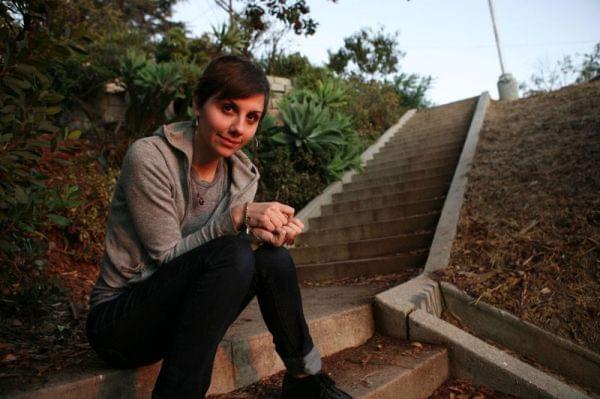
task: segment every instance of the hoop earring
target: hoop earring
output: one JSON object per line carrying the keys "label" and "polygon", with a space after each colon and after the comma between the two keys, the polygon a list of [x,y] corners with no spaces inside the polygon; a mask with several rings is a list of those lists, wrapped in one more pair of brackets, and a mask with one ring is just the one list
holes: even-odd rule
{"label": "hoop earring", "polygon": [[259,147],[259,142],[257,138],[255,136],[254,138],[255,143],[255,147],[258,151]]}

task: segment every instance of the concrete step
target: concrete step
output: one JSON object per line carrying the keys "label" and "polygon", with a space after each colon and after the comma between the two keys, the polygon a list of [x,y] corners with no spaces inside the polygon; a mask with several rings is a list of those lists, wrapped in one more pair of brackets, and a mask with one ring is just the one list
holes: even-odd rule
{"label": "concrete step", "polygon": [[468,118],[463,118],[465,119],[451,124],[446,123],[427,127],[422,126],[411,128],[406,125],[392,137],[390,139],[386,144],[411,143],[417,143],[425,141],[434,141],[446,137],[464,135],[468,129]]}
{"label": "concrete step", "polygon": [[427,248],[430,244],[433,237],[433,230],[424,232],[401,235],[357,241],[344,243],[305,247],[298,247],[290,248],[290,252],[296,264],[299,265],[365,258],[396,254],[414,250]]}
{"label": "concrete step", "polygon": [[403,172],[398,172],[394,175],[390,175],[374,178],[364,180],[352,181],[343,185],[344,190],[347,188],[352,190],[377,186],[384,184],[388,184],[406,181],[407,180],[413,180],[421,178],[427,178],[432,176],[436,176],[449,170],[456,169],[445,165],[443,166],[431,167],[418,170]]}
{"label": "concrete step", "polygon": [[441,347],[424,344],[420,347],[405,341],[380,340],[375,339],[360,347],[347,350],[332,357],[331,362],[326,365],[332,364],[331,377],[339,386],[354,398],[359,399],[426,399],[449,377],[449,358],[447,350]]}
{"label": "concrete step", "polygon": [[422,160],[416,160],[412,163],[406,163],[399,165],[395,165],[391,167],[384,167],[374,168],[372,167],[366,168],[360,173],[353,176],[351,181],[365,181],[370,179],[396,175],[396,174],[420,170],[429,167],[439,167],[443,166],[454,169],[456,166],[459,159],[459,155],[441,158],[436,158],[424,161]]}
{"label": "concrete step", "polygon": [[355,212],[386,207],[389,206],[391,207],[441,197],[445,195],[447,191],[446,187],[435,186],[435,187],[409,191],[399,194],[377,196],[367,201],[363,200],[355,201],[335,202],[321,207],[321,216],[327,216],[339,213]]}
{"label": "concrete step", "polygon": [[374,155],[374,160],[383,161],[389,161],[396,160],[403,161],[405,158],[417,155],[421,155],[422,159],[427,160],[430,153],[448,150],[453,150],[455,154],[459,154],[461,151],[464,144],[463,141],[457,143],[445,144],[413,149],[392,151],[388,152],[380,152]]}
{"label": "concrete step", "polygon": [[[373,296],[381,289],[377,287],[359,286],[351,287],[326,287],[302,288],[303,308],[313,340],[323,356],[328,356],[345,349],[361,345],[373,336],[374,330],[372,307]],[[264,325],[257,302],[253,300],[228,331],[217,352],[209,394],[225,393],[251,384],[262,378],[276,373],[284,369],[283,364],[275,352],[271,336]],[[150,398],[152,389],[160,368],[160,362],[135,369],[110,369],[100,362],[95,367],[74,374],[53,376],[44,386],[23,387],[23,392],[3,393],[0,396],[9,398],[52,399],[79,398],[83,399],[126,398]]]}
{"label": "concrete step", "polygon": [[[419,343],[418,347],[413,343],[384,336],[377,334],[361,346],[345,350],[339,353],[323,359],[323,370],[329,374],[339,387],[356,399],[423,399],[429,397],[449,376],[449,357],[446,348]],[[280,398],[283,373],[238,391],[214,399],[233,399],[240,398],[271,399]]]}
{"label": "concrete step", "polygon": [[398,273],[408,269],[419,269],[423,267],[427,259],[429,251],[426,249],[412,251],[391,255],[368,258],[299,265],[297,267],[297,273],[299,281],[320,281],[373,275]]}
{"label": "concrete step", "polygon": [[414,190],[439,185],[448,186],[452,179],[454,171],[448,173],[433,177],[407,181],[400,183],[395,183],[377,186],[378,187],[367,188],[354,190],[346,189],[343,192],[334,194],[332,198],[334,202],[340,201],[357,200],[363,199],[380,195],[387,195],[410,190]]}
{"label": "concrete step", "polygon": [[385,160],[383,161],[375,159],[368,160],[364,168],[364,171],[378,170],[384,168],[388,168],[397,166],[410,165],[421,162],[425,162],[437,160],[441,158],[454,157],[459,157],[460,153],[453,149],[447,150],[427,152],[427,156],[426,158],[421,154],[405,157],[402,159]]}
{"label": "concrete step", "polygon": [[461,135],[457,137],[453,136],[434,140],[408,144],[405,143],[387,144],[382,148],[378,154],[383,154],[403,152],[408,152],[418,150],[425,150],[434,147],[438,147],[442,145],[446,145],[459,144],[464,143],[465,136]]}
{"label": "concrete step", "polygon": [[434,128],[442,126],[455,126],[459,124],[463,124],[468,123],[471,116],[468,111],[463,110],[452,113],[442,114],[435,116],[424,114],[420,111],[418,112],[405,124],[407,135],[414,131],[420,131],[425,129]]}
{"label": "concrete step", "polygon": [[420,137],[410,138],[398,136],[394,137],[384,144],[390,147],[403,145],[404,146],[414,145],[431,144],[444,140],[454,138],[454,139],[465,138],[467,132],[467,128],[461,125],[451,129],[443,129],[440,133],[432,131],[432,133],[428,135],[424,135]]}
{"label": "concrete step", "polygon": [[398,235],[412,233],[417,231],[430,230],[435,228],[439,219],[439,211],[429,213],[384,221],[357,224],[344,227],[320,230],[312,227],[305,233],[300,235],[297,240],[298,246],[321,245],[332,244]]}
{"label": "concrete step", "polygon": [[418,201],[389,207],[387,206],[379,208],[339,213],[328,215],[324,215],[314,218],[309,218],[309,224],[310,228],[321,229],[328,229],[349,226],[359,224],[377,222],[431,212],[439,210],[443,207],[444,202],[444,198],[437,198],[433,199]]}
{"label": "concrete step", "polygon": [[424,144],[416,146],[409,147],[399,146],[389,147],[385,147],[373,157],[380,157],[391,156],[396,157],[408,154],[420,153],[438,150],[441,147],[458,147],[462,148],[464,141],[463,137],[458,139],[454,139],[450,141],[432,144]]}

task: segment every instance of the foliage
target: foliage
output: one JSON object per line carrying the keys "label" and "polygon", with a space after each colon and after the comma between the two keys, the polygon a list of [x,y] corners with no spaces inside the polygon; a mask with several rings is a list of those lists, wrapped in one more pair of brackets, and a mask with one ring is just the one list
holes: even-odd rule
{"label": "foliage", "polygon": [[218,27],[213,27],[213,34],[216,40],[217,50],[218,54],[223,54],[227,53],[237,55],[243,54],[248,45],[248,40],[244,32],[241,30],[236,22],[233,22],[228,24],[223,24]]}
{"label": "foliage", "polygon": [[299,210],[322,191],[328,185],[328,180],[322,165],[326,164],[327,160],[322,152],[298,152],[292,155],[287,147],[281,146],[275,148],[268,159],[254,158],[253,162],[257,165],[261,173],[256,201],[279,201],[290,205]]}
{"label": "foliage", "polygon": [[[352,121],[350,117],[337,111],[348,96],[343,86],[333,89],[333,82],[324,82],[317,82],[318,90],[301,89],[291,93],[283,98],[279,105],[279,111],[282,122],[281,126],[276,125],[266,128],[263,133],[267,138],[269,144],[274,148],[278,143],[289,149],[292,159],[307,157],[313,159],[319,154],[320,161],[312,172],[317,173],[327,182],[339,179],[343,171],[360,166],[360,141],[352,125]],[[273,157],[274,150],[270,150],[267,157]],[[263,152],[259,152],[257,157],[262,158]]]}
{"label": "foliage", "polygon": [[519,85],[520,90],[527,96],[538,93],[553,91],[570,84],[587,82],[600,76],[600,43],[596,43],[591,53],[580,56],[576,54],[575,56],[567,55],[557,61],[552,65],[546,60],[538,60],[536,68],[536,72],[531,75],[528,83],[522,81]]}
{"label": "foliage", "polygon": [[349,37],[344,39],[344,46],[334,53],[328,51],[329,57],[329,68],[340,74],[344,73],[357,72],[364,76],[373,78],[388,75],[397,72],[397,65],[399,61],[405,54],[399,49],[397,41],[398,32],[387,35],[381,27],[377,33],[368,28],[364,28]]}
{"label": "foliage", "polygon": [[296,77],[306,72],[311,66],[309,60],[298,52],[290,54],[275,54],[270,58],[265,56],[258,61],[267,74],[277,76],[291,78]]}
{"label": "foliage", "polygon": [[190,52],[188,44],[188,39],[185,30],[181,27],[174,27],[169,29],[156,46],[156,62],[183,61],[187,61],[190,57]]}
{"label": "foliage", "polygon": [[345,144],[344,133],[349,126],[348,119],[334,119],[328,109],[321,105],[305,98],[302,102],[291,100],[279,102],[279,111],[284,124],[278,133],[274,135],[272,139],[277,143],[286,144],[298,151],[304,151],[308,150],[317,151],[322,151],[327,146]]}
{"label": "foliage", "polygon": [[186,97],[180,90],[182,80],[177,63],[157,63],[148,59],[142,54],[130,51],[123,60],[121,66],[122,76],[127,88],[128,96],[128,106],[126,114],[127,130],[130,138],[141,137],[166,121],[165,110],[171,101],[176,98]]}
{"label": "foliage", "polygon": [[432,76],[422,76],[415,74],[400,73],[392,79],[393,81],[396,92],[400,97],[400,104],[402,107],[419,109],[429,107],[431,103],[426,97],[427,90],[430,90],[432,83]]}
{"label": "foliage", "polygon": [[[63,229],[71,223],[64,213],[70,208],[80,204],[78,187],[70,185],[49,184],[47,170],[53,167],[59,169],[65,165],[76,149],[75,142],[80,132],[61,131],[54,123],[55,116],[61,111],[60,102],[64,97],[52,91],[50,81],[45,73],[53,62],[68,57],[75,44],[69,40],[58,40],[42,27],[37,30],[27,31],[16,23],[9,14],[1,14],[0,29],[3,37],[10,38],[1,44],[0,57],[3,61],[0,72],[0,142],[3,150],[0,154],[0,259],[2,263],[1,275],[3,304],[28,299],[34,299],[53,288],[41,273],[45,262],[46,231],[53,228]],[[32,26],[28,21],[24,26]]]}
{"label": "foliage", "polygon": [[583,59],[580,66],[578,71],[579,75],[577,78],[577,82],[580,83],[592,80],[600,77],[600,41],[594,47],[592,53],[586,54],[583,55]]}
{"label": "foliage", "polygon": [[373,81],[366,81],[357,76],[353,76],[348,79],[348,87],[350,91],[348,103],[339,109],[346,115],[352,115],[354,126],[358,133],[365,143],[372,143],[388,128],[395,123],[406,109],[402,107],[401,102],[402,100],[397,91],[396,87],[388,82]]}

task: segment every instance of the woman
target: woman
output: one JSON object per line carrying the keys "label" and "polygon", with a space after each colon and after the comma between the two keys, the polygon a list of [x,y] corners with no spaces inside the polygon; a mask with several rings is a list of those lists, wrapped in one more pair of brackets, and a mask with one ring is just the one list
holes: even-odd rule
{"label": "woman", "polygon": [[115,366],[131,368],[164,360],[153,391],[153,398],[196,398],[204,396],[209,387],[216,350],[227,329],[254,296],[258,298],[261,312],[287,370],[282,387],[282,398],[349,398],[321,371],[320,355],[311,338],[304,318],[294,263],[283,244],[292,243],[304,226],[294,215],[294,209],[278,202],[253,203],[260,174],[241,150],[254,136],[267,108],[270,85],[261,69],[247,60],[233,56],[224,56],[211,61],[197,84],[193,97],[194,122],[181,122],[163,126],[151,136],[137,140],[127,151],[110,209],[100,275],[91,295],[87,329],[88,340],[99,356]]}

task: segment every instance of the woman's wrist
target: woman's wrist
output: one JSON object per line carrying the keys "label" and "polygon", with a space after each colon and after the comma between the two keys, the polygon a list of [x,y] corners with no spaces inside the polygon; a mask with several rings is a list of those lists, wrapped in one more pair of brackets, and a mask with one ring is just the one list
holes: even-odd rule
{"label": "woman's wrist", "polygon": [[243,216],[244,206],[242,205],[238,205],[230,208],[230,211],[232,219],[234,223],[234,227],[236,231],[241,231],[243,226]]}

